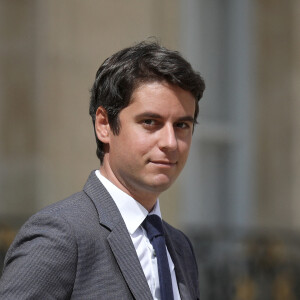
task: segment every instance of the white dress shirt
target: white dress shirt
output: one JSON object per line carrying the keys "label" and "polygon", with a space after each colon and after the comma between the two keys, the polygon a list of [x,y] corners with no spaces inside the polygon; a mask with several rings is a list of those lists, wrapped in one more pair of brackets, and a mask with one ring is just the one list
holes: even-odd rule
{"label": "white dress shirt", "polygon": [[[160,292],[157,262],[152,245],[148,239],[146,231],[141,225],[148,214],[148,211],[138,202],[117,187],[105,177],[101,175],[100,171],[98,169],[95,173],[96,175],[107,190],[116,204],[126,225],[136,251],[154,300],[160,300]],[[181,300],[179,293],[176,277],[174,265],[167,248],[167,253],[173,288],[174,300]],[[159,201],[158,199],[153,209],[149,214],[157,214],[161,219],[161,214],[159,205]]]}

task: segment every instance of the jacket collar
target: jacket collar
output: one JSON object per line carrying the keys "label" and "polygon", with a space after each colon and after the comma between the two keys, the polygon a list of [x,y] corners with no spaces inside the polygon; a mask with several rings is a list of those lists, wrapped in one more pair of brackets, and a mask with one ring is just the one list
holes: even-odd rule
{"label": "jacket collar", "polygon": [[123,275],[131,292],[136,299],[152,300],[152,296],[141,266],[131,239],[125,224],[117,207],[113,200],[93,171],[90,175],[83,189],[93,202],[98,213],[100,225],[106,227],[111,231],[108,236],[107,240]]}
{"label": "jacket collar", "polygon": [[170,239],[171,234],[169,233],[168,226],[163,221],[165,234],[166,243],[168,250],[175,266],[175,270],[178,287],[181,298],[181,300],[187,300],[194,299],[191,295],[191,287],[189,287],[189,282],[186,277],[185,275],[184,268],[182,265],[182,258],[183,256],[181,252],[181,248],[175,245],[175,243]]}
{"label": "jacket collar", "polygon": [[[94,204],[99,216],[99,221],[101,225],[107,228],[111,231],[107,239],[107,240],[130,290],[136,299],[152,300],[152,296],[141,266],[131,239],[121,215],[115,203],[109,194],[95,174],[95,171],[92,171],[83,189],[86,194],[90,197]],[[170,234],[168,233],[167,226],[164,226],[165,230],[166,244],[174,264],[179,291],[181,296],[181,300],[188,300],[192,299],[188,283],[183,270],[181,259],[180,247],[176,247],[170,238]]]}

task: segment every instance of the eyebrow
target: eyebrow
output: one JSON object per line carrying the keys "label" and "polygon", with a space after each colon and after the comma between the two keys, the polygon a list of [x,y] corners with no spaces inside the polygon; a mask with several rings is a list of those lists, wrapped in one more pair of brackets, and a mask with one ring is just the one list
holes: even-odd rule
{"label": "eyebrow", "polygon": [[182,122],[183,121],[188,122],[195,123],[195,121],[194,117],[190,116],[185,116],[180,118],[177,120]]}
{"label": "eyebrow", "polygon": [[[144,112],[144,113],[137,115],[136,118],[148,118],[161,119],[164,118],[160,115],[156,113],[150,112]],[[180,117],[177,121],[177,122],[181,122],[185,121],[188,122],[195,123],[195,118],[191,116],[187,115],[187,116]]]}

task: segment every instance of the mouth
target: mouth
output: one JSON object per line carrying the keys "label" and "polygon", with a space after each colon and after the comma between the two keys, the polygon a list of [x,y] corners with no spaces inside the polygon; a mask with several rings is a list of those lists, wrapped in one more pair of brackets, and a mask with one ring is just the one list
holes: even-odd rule
{"label": "mouth", "polygon": [[167,168],[176,166],[177,162],[175,162],[164,160],[156,160],[154,161],[150,161],[150,163],[161,167],[167,167]]}

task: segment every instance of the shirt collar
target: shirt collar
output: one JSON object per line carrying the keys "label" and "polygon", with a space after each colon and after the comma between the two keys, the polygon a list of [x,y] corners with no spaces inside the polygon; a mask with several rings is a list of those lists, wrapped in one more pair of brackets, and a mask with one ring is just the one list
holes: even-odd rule
{"label": "shirt collar", "polygon": [[[101,174],[99,170],[96,170],[95,173],[96,175],[107,190],[117,206],[119,210],[127,228],[127,229],[131,235],[137,230],[144,220],[148,214],[148,211],[140,203],[130,196],[121,190],[105,177]],[[157,199],[156,203],[153,209],[149,214],[157,214],[161,219],[161,215],[159,203],[159,199]]]}

